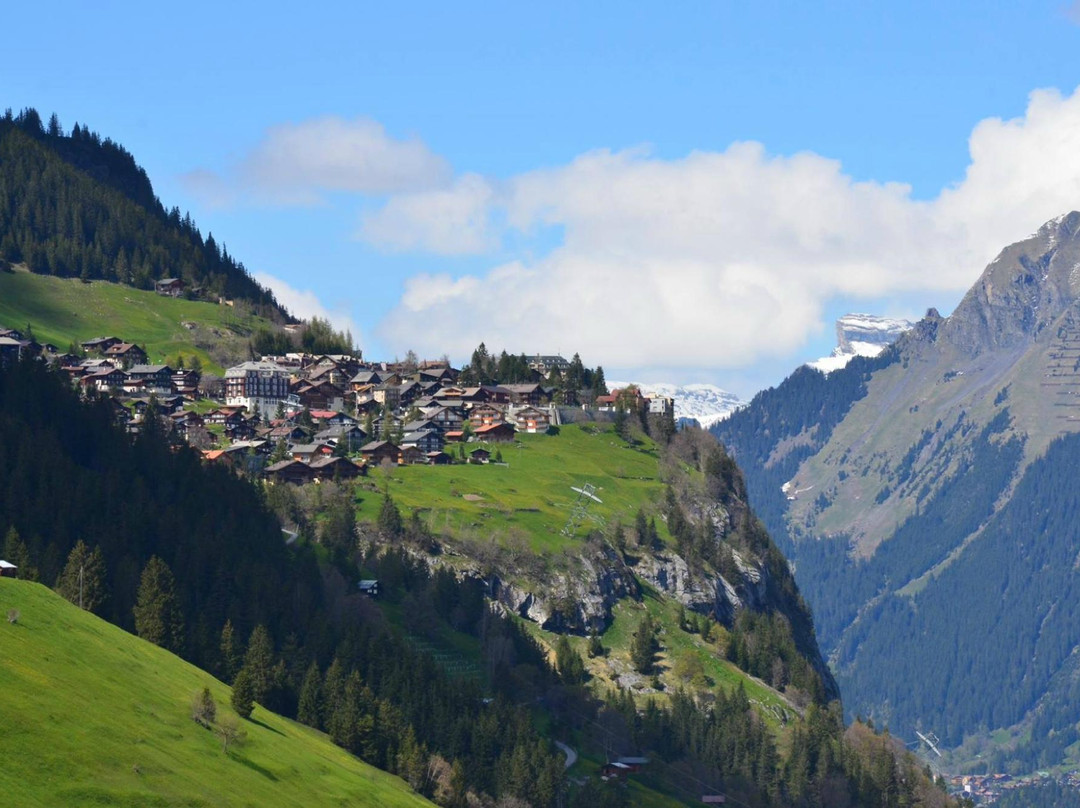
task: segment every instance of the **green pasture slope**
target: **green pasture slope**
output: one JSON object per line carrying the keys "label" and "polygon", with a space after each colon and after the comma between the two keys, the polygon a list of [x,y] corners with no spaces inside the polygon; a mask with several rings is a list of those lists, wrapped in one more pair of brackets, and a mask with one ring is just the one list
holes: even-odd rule
{"label": "green pasture slope", "polygon": [[42,585],[0,578],[0,618],[14,609],[21,613],[16,623],[0,622],[0,804],[15,806],[293,806],[339,805],[419,808],[430,803],[416,795],[399,779],[367,765],[336,746],[322,734],[257,707],[250,721],[241,721],[248,739],[225,754],[216,735],[190,719],[191,700],[205,686],[209,686],[218,705],[218,718],[230,713],[228,687],[183,660],[71,605]]}
{"label": "green pasture slope", "polygon": [[[248,336],[259,326],[275,328],[270,322],[229,306],[164,297],[155,293],[104,281],[86,282],[16,271],[0,273],[0,326],[22,329],[29,323],[40,343],[52,343],[64,351],[71,342],[76,343],[99,336],[116,336],[146,347],[152,362],[181,353],[198,355],[208,372],[221,373],[222,367],[204,347],[196,347],[196,340],[232,348],[234,353],[246,348]],[[184,327],[184,322],[197,324],[195,330]]]}
{"label": "green pasture slope", "polygon": [[[630,529],[639,506],[648,512],[663,503],[664,489],[659,473],[656,445],[644,438],[633,447],[615,435],[610,425],[562,425],[557,435],[518,435],[515,443],[465,444],[466,453],[481,447],[501,453],[504,465],[408,466],[374,470],[369,477],[369,490],[361,495],[359,518],[376,521],[381,504],[381,491],[388,490],[405,517],[418,508],[435,530],[468,537],[500,540],[523,539],[534,553],[543,553],[575,548],[597,522],[586,518],[573,539],[560,535],[578,495],[571,489],[592,482],[602,503],[589,508],[609,525],[617,519]],[[658,529],[666,539],[666,526],[658,519]],[[458,448],[451,443],[446,450],[456,452]]]}

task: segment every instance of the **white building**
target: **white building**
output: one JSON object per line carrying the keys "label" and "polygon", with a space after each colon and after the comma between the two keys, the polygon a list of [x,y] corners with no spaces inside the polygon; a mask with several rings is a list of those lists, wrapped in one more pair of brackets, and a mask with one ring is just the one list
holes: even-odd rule
{"label": "white building", "polygon": [[228,369],[224,376],[226,404],[230,406],[244,406],[252,414],[258,413],[264,419],[273,418],[280,404],[286,401],[289,395],[289,370],[273,362],[263,361],[250,361]]}

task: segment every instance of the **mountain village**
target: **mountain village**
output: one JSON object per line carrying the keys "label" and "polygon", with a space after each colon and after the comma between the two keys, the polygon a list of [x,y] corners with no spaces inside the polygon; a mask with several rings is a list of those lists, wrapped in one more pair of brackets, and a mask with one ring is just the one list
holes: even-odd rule
{"label": "mountain village", "polygon": [[145,350],[116,336],[96,337],[62,352],[54,345],[39,345],[30,334],[0,327],[0,363],[36,355],[58,368],[86,395],[108,396],[116,420],[133,434],[145,428],[152,417],[177,443],[184,442],[201,452],[206,462],[224,464],[248,476],[297,484],[365,475],[371,466],[501,462],[500,444],[512,442],[518,433],[555,434],[564,421],[610,417],[617,409],[672,419],[675,405],[671,396],[646,396],[633,386],[583,397],[567,396],[544,382],[568,369],[571,363],[559,355],[536,355],[528,359],[532,382],[467,386],[457,384],[460,372],[447,361],[365,362],[360,355],[291,353],[265,356],[227,368],[223,379],[202,374],[201,368],[150,364]]}

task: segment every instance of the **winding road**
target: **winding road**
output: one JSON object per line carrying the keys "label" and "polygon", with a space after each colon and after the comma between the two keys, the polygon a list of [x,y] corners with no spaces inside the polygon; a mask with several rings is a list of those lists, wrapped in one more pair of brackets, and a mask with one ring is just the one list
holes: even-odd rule
{"label": "winding road", "polygon": [[554,741],[555,745],[566,755],[565,769],[568,769],[576,763],[578,756],[577,752],[569,746],[559,741]]}

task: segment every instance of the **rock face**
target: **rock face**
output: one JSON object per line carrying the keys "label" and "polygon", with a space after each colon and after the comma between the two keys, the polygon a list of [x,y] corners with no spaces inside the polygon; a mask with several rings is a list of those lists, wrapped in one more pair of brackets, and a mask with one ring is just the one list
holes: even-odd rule
{"label": "rock face", "polygon": [[978,281],[968,292],[944,325],[941,336],[971,357],[990,351],[1012,349],[1046,338],[1049,328],[1066,310],[1074,305],[1080,293],[1080,213],[1075,211],[1046,223],[1032,237],[1005,248],[986,269]]}
{"label": "rock face", "polygon": [[[1033,235],[1000,251],[947,319],[933,309],[877,358],[860,360],[822,379],[801,369],[773,391],[766,391],[714,430],[743,467],[754,506],[796,567],[799,588],[814,610],[818,635],[843,688],[847,709],[887,721],[905,739],[913,726],[932,727],[950,747],[968,735],[1040,721],[1070,734],[1080,718],[1063,683],[1074,681],[1066,658],[1076,644],[1072,616],[1080,612],[1080,590],[1059,582],[1038,590],[1033,582],[1062,570],[1079,570],[1080,527],[1061,527],[1071,515],[1080,432],[1080,213],[1072,212],[1046,223]],[[1061,750],[1031,746],[1031,753],[1009,749],[1023,767],[1044,756],[1054,764]]]}
{"label": "rock face", "polygon": [[849,314],[838,319],[836,324],[837,346],[830,356],[808,363],[812,367],[827,373],[843,368],[855,356],[874,357],[915,325],[907,319],[888,318],[867,314]]}
{"label": "rock face", "polygon": [[673,552],[647,553],[635,558],[632,567],[608,547],[598,557],[581,557],[579,568],[571,572],[558,572],[543,582],[517,583],[497,575],[488,580],[489,596],[511,611],[538,624],[546,630],[584,634],[604,631],[611,621],[613,606],[624,598],[641,596],[638,579],[681,604],[688,610],[711,616],[729,627],[740,609],[762,610],[767,602],[767,575],[764,569],[735,555],[740,575],[731,582],[720,574],[710,575],[692,569],[683,557]]}

